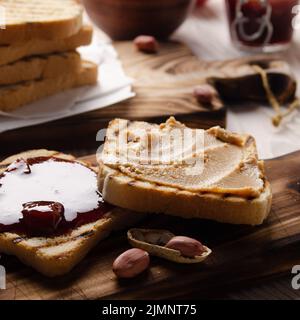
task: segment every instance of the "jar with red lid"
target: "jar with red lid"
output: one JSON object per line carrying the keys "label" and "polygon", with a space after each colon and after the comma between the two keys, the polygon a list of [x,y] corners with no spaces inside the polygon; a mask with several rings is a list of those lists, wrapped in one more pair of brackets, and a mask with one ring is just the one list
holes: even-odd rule
{"label": "jar with red lid", "polygon": [[286,49],[290,45],[292,38],[294,29],[293,26],[295,24],[296,14],[300,11],[299,2],[298,0],[225,0],[226,4],[231,36],[235,45],[241,49],[260,52],[273,52]]}

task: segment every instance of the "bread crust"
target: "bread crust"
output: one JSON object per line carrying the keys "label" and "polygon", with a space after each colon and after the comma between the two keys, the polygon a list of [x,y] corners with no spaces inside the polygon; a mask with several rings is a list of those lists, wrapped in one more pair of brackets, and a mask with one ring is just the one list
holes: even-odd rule
{"label": "bread crust", "polygon": [[50,54],[43,56],[36,56],[25,58],[10,64],[2,66],[0,66],[0,85],[5,85],[16,84],[21,82],[34,80],[41,79],[46,79],[58,77],[62,74],[79,72],[81,67],[81,62],[80,55],[76,51],[66,52],[67,53]]}
{"label": "bread crust", "polygon": [[0,45],[0,65],[7,64],[29,56],[40,55],[46,54],[53,53],[65,52],[74,50],[78,47],[87,45],[91,43],[93,31],[91,26],[83,26],[76,34],[66,38],[60,39],[47,40],[43,39],[35,39],[27,41],[26,42],[22,41],[16,43],[12,45]]}
{"label": "bread crust", "polygon": [[5,0],[1,0],[0,4],[5,8],[5,29],[0,29],[0,44],[12,44],[21,41],[27,41],[33,39],[60,39],[72,36],[78,32],[82,25],[82,7],[74,0],[46,0],[19,0],[16,2]]}
{"label": "bread crust", "polygon": [[163,213],[186,218],[198,218],[214,220],[218,222],[236,224],[259,225],[265,220],[270,211],[272,199],[270,184],[266,182],[265,189],[258,198],[248,199],[236,196],[224,196],[216,194],[208,193],[201,194],[169,187],[161,186],[148,182],[135,180],[123,174],[118,171],[100,163],[98,178],[98,187],[103,196],[106,201],[117,206],[139,212]]}
{"label": "bread crust", "polygon": [[[103,218],[91,223],[83,225],[64,235],[52,237],[26,237],[21,234],[8,232],[0,233],[0,252],[18,257],[23,263],[32,267],[41,273],[49,277],[59,276],[67,273],[86,256],[89,251],[101,240],[108,236],[112,231],[121,229],[134,224],[144,217],[139,214],[135,214],[129,211],[118,208],[115,208],[106,214]],[[56,151],[42,149],[40,150],[33,150],[14,155],[0,162],[0,170],[5,170],[5,167],[20,157],[24,159],[41,156],[53,156],[64,159],[75,160],[73,156],[64,154]]]}
{"label": "bread crust", "polygon": [[98,66],[92,62],[82,61],[80,72],[69,72],[53,78],[29,81],[15,85],[7,86],[0,88],[0,110],[7,112],[12,111],[24,105],[45,97],[58,93],[62,91],[81,86],[94,84],[97,82]]}

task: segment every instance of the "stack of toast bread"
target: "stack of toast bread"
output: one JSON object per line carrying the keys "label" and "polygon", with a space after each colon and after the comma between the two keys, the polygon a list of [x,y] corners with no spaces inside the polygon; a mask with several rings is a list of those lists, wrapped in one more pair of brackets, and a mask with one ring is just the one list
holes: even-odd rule
{"label": "stack of toast bread", "polygon": [[75,48],[90,44],[92,39],[92,27],[82,24],[82,7],[74,0],[20,0],[16,1],[0,0],[0,4],[4,9],[5,15],[4,28],[0,28],[0,110],[6,112],[12,111],[26,104],[47,96],[75,87],[93,84],[97,82],[97,65],[91,62],[82,60]]}

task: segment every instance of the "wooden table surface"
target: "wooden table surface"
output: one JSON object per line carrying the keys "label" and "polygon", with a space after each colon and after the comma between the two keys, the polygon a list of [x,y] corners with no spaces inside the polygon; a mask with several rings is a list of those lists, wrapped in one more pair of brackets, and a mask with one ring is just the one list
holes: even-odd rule
{"label": "wooden table surface", "polygon": [[[32,269],[23,265],[15,258],[6,256],[1,260],[7,271],[7,289],[0,293],[0,299],[153,299],[182,298],[203,299],[248,297],[254,282],[259,283],[284,274],[288,274],[295,264],[300,264],[299,246],[300,240],[300,186],[299,182],[300,170],[300,151],[280,158],[266,161],[266,172],[273,190],[273,200],[272,207],[269,217],[262,225],[254,227],[248,226],[229,225],[196,219],[185,219],[164,215],[151,215],[139,223],[140,227],[149,228],[167,229],[178,235],[188,235],[204,242],[213,252],[211,256],[200,265],[178,265],[162,259],[152,258],[149,270],[138,277],[134,281],[126,280],[118,281],[112,272],[111,265],[116,256],[130,247],[126,239],[126,231],[116,232],[106,240],[100,243],[68,274],[59,278],[49,279],[40,275]],[[273,284],[277,291],[272,288],[267,291],[265,286],[252,289],[256,294],[255,298],[261,298],[267,293],[269,298],[281,298],[291,296],[287,279],[285,283],[285,291],[277,287],[279,283]],[[96,165],[95,155],[82,158],[92,164]],[[238,287],[242,292],[234,292]]]}
{"label": "wooden table surface", "polygon": [[[205,296],[205,298],[232,299],[300,299],[300,290],[296,291],[291,287],[292,274],[288,273],[284,273],[281,277],[271,278],[263,282],[253,283],[247,287],[241,290],[235,286],[231,287],[227,286],[221,289],[209,296]],[[64,143],[60,151],[72,153],[78,156],[95,153],[96,148],[94,140],[90,145],[80,144],[78,145],[77,141],[71,139]],[[18,139],[21,141],[18,146],[14,146],[9,150],[19,150],[22,146],[23,133],[20,129],[16,134],[13,135],[12,139]],[[48,148],[47,139],[45,139],[40,147],[44,147]],[[7,155],[8,150],[1,149],[1,156]],[[194,294],[185,296],[184,298],[196,298]],[[188,42],[193,40],[189,39]]]}
{"label": "wooden table surface", "polygon": [[[199,58],[207,60],[228,59],[240,57],[245,54],[236,50],[231,44],[227,32],[226,19],[223,1],[217,0],[209,0],[205,8],[197,9],[181,28],[176,33],[174,38],[187,44]],[[294,290],[291,285],[292,274],[287,274],[275,279],[271,279],[262,283],[254,283],[250,286],[242,290],[238,290],[226,287],[218,296],[218,298],[225,299],[281,299],[285,300],[290,299],[300,299],[300,290]],[[299,42],[299,29],[297,32],[296,39],[288,52],[283,54],[284,58],[291,63],[298,79],[300,75]],[[228,117],[229,126],[235,129],[239,127],[249,131],[249,128],[243,128],[247,125],[246,121],[242,121],[238,124],[229,123],[232,119],[237,120],[239,116],[232,118],[230,113]],[[255,133],[264,135],[263,139],[266,139],[268,133],[258,129]],[[259,123],[265,123],[263,111],[258,115],[260,118]],[[202,36],[208,32],[212,35],[210,38]],[[219,24],[224,25],[224,29],[220,31]],[[280,130],[290,136],[291,132]],[[261,150],[267,157],[268,152]],[[295,147],[295,141],[289,141]],[[297,144],[300,149],[299,138]],[[249,122],[248,126],[254,123]],[[294,140],[297,140],[297,134]],[[252,128],[254,132],[256,128]],[[278,150],[279,155],[281,150]]]}
{"label": "wooden table surface", "polygon": [[[263,283],[260,281],[256,283],[252,283],[241,290],[238,283],[233,286],[227,285],[223,288],[218,288],[218,290],[208,294],[196,295],[192,293],[182,297],[189,299],[201,298],[210,299],[281,299],[300,299],[300,291],[293,290],[291,286],[292,275],[290,273],[286,273],[281,276],[277,274],[276,278],[272,279],[265,278]],[[86,148],[79,148],[75,141],[71,139],[69,145],[68,143],[64,144],[60,150],[64,152],[68,152],[78,156],[82,156],[94,153],[96,149],[93,145]],[[47,139],[45,139],[40,147],[47,147]],[[22,135],[22,131],[19,131],[19,134],[15,137],[21,139]],[[20,148],[22,144],[18,144],[18,148]],[[5,150],[1,151],[5,153]]]}

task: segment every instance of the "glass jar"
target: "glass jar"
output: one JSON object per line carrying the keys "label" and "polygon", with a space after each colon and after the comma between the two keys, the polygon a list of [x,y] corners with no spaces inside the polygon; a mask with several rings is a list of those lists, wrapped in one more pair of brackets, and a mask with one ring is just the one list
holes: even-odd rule
{"label": "glass jar", "polygon": [[298,4],[299,0],[225,0],[226,2],[227,11],[231,36],[234,43],[239,49],[258,52],[273,52],[286,49],[290,45],[293,34],[293,20],[296,14],[299,10]]}

